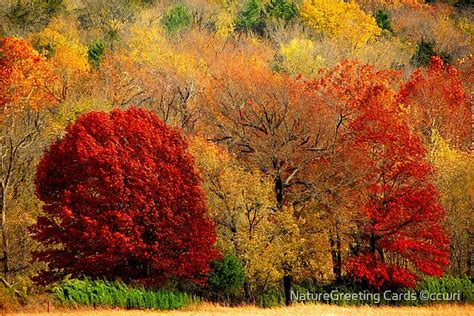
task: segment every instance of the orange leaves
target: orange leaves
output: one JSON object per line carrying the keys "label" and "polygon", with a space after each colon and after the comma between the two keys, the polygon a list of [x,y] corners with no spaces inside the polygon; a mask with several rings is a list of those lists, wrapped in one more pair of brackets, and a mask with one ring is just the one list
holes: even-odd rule
{"label": "orange leaves", "polygon": [[0,87],[0,94],[1,120],[12,113],[21,111],[24,108],[38,109],[46,106],[55,101],[48,87],[56,78],[52,73],[49,65],[31,46],[28,42],[22,39],[8,37],[0,39],[0,78],[2,78],[2,83]]}

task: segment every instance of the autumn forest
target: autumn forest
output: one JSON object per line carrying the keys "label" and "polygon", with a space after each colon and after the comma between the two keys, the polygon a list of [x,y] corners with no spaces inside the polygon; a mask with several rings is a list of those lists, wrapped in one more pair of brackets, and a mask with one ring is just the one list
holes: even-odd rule
{"label": "autumn forest", "polygon": [[0,0],[0,197],[1,201],[0,252],[0,309],[85,306],[151,309],[174,309],[206,302],[235,306],[251,305],[269,307],[297,304],[297,293],[359,293],[415,293],[418,299],[398,301],[320,299],[318,303],[412,305],[430,304],[434,297],[420,302],[420,292],[460,293],[459,305],[474,302],[473,268],[474,150],[474,7],[470,0],[178,0]]}

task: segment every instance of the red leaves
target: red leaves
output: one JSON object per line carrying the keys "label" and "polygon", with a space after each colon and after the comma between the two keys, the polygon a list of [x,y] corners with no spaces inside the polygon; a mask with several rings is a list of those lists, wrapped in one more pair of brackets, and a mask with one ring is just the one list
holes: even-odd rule
{"label": "red leaves", "polygon": [[[351,188],[346,188],[353,193],[345,203],[357,208],[358,214],[350,220],[356,228],[351,234],[356,236],[354,243],[354,252],[347,262],[348,273],[354,277],[364,281],[377,288],[396,286],[413,286],[419,272],[431,275],[442,275],[449,258],[447,237],[442,226],[444,211],[438,203],[438,195],[431,182],[431,168],[425,160],[426,151],[422,139],[409,128],[407,116],[400,102],[400,95],[411,96],[420,85],[416,83],[407,83],[399,94],[397,90],[398,73],[386,71],[376,71],[373,67],[354,62],[344,62],[326,74],[324,78],[308,86],[323,96],[327,105],[335,108],[341,119],[338,136],[338,140],[335,144],[334,166],[347,171],[344,175],[347,179],[355,178]],[[428,72],[430,77],[445,71],[442,65],[435,62]]]}
{"label": "red leaves", "polygon": [[414,72],[406,83],[403,83],[400,89],[398,98],[400,103],[408,109],[410,124],[412,128],[426,137],[429,142],[432,129],[438,130],[444,138],[450,141],[453,145],[462,146],[469,145],[469,126],[470,112],[468,100],[464,91],[462,85],[458,72],[454,67],[448,65],[444,65],[442,60],[438,57],[432,57],[431,64],[426,70],[419,69]]}
{"label": "red leaves", "polygon": [[119,277],[127,280],[132,279],[155,284],[171,276],[187,278],[198,282],[202,281],[209,268],[208,263],[218,255],[212,247],[216,238],[213,224],[207,216],[199,179],[193,167],[193,159],[186,151],[187,146],[178,132],[168,127],[154,114],[148,111],[132,108],[124,112],[116,110],[111,113],[89,113],[82,116],[73,124],[68,126],[66,136],[51,146],[38,167],[36,183],[38,196],[44,203],[45,217],[41,217],[32,228],[34,238],[47,246],[60,246],[47,251],[40,251],[35,254],[36,258],[48,263],[50,271],[42,275],[42,282],[66,274],[111,277]]}
{"label": "red leaves", "polygon": [[414,287],[417,279],[416,275],[406,269],[398,267],[395,265],[387,264],[369,254],[361,255],[349,259],[347,266],[348,270],[351,271],[352,275],[358,278],[359,280],[363,280],[375,288],[379,289],[388,284],[405,287]]}

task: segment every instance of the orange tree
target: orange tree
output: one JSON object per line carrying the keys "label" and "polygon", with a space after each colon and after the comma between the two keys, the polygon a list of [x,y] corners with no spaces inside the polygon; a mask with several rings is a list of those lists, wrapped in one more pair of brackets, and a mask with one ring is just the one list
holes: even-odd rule
{"label": "orange tree", "polygon": [[[29,265],[11,267],[10,262],[11,261],[7,221],[7,212],[14,207],[14,196],[18,196],[20,191],[26,188],[25,181],[29,181],[32,161],[31,152],[44,125],[45,119],[41,109],[54,103],[54,97],[49,89],[50,85],[55,83],[57,79],[52,73],[49,63],[34,50],[28,41],[23,39],[11,37],[0,38],[0,122],[1,126],[0,137],[0,164],[0,198],[2,207],[1,216],[2,249],[3,275],[24,269]],[[24,252],[21,256],[25,256]]]}

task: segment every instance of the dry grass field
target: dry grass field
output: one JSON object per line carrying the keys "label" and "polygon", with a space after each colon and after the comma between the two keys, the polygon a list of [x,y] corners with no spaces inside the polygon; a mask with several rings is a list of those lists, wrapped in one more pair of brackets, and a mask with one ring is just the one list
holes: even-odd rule
{"label": "dry grass field", "polygon": [[185,310],[175,311],[153,311],[97,309],[84,309],[76,310],[72,309],[68,310],[64,309],[47,312],[38,310],[13,313],[7,313],[4,315],[32,315],[41,316],[45,315],[57,316],[62,315],[109,316],[132,316],[165,315],[175,316],[196,315],[206,316],[213,315],[265,315],[269,316],[286,315],[290,315],[294,316],[303,315],[334,316],[344,315],[367,316],[383,316],[400,315],[427,316],[431,315],[442,316],[474,316],[474,305],[442,305],[426,307],[364,307],[342,307],[327,305],[296,305],[291,307],[287,307],[264,309],[252,306],[240,307],[227,307],[205,303],[186,308]]}

